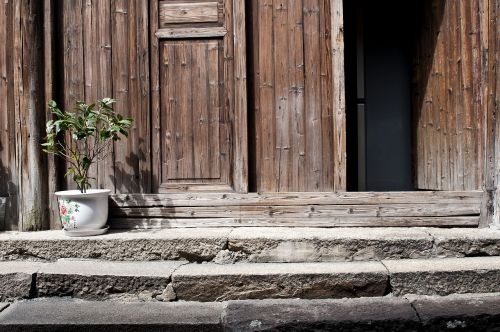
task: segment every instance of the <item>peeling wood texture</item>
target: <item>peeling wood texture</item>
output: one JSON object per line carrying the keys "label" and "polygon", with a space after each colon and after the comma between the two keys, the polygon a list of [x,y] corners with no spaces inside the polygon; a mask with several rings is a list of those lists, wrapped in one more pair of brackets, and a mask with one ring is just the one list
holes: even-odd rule
{"label": "peeling wood texture", "polygon": [[480,189],[484,181],[485,151],[485,107],[484,89],[488,89],[488,74],[485,67],[484,58],[488,46],[482,41],[488,33],[487,24],[481,21],[488,17],[488,11],[483,7],[485,0],[433,0],[426,1],[422,14],[422,24],[419,28],[416,56],[414,66],[413,93],[415,137],[415,167],[416,185],[418,189],[447,190],[471,190]]}

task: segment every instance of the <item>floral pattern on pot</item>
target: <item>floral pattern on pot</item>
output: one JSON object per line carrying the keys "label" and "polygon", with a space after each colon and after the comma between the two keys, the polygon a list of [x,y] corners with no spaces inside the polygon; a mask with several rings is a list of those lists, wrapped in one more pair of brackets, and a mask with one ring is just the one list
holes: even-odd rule
{"label": "floral pattern on pot", "polygon": [[76,222],[75,213],[79,213],[79,204],[70,200],[64,199],[59,199],[59,211],[60,219],[64,228],[67,229],[73,228],[74,229],[78,228]]}

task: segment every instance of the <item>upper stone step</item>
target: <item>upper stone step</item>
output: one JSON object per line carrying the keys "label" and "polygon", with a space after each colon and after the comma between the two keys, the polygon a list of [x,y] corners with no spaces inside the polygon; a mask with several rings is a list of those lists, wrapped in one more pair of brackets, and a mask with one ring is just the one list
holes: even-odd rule
{"label": "upper stone step", "polygon": [[174,300],[206,302],[249,299],[292,298],[314,299],[368,297],[391,295],[400,296],[407,294],[434,295],[445,295],[455,293],[477,293],[500,292],[500,257],[472,257],[461,258],[392,260],[357,262],[286,263],[242,263],[221,265],[212,263],[200,264],[174,261],[137,262],[82,260],[62,260],[51,263],[19,261],[0,262],[0,301],[40,297],[56,297],[65,296],[96,300],[157,301],[170,301]]}
{"label": "upper stone step", "polygon": [[62,258],[88,258],[106,260],[152,261],[157,260],[183,260],[193,262],[212,262],[221,263],[244,262],[322,262],[449,257],[493,256],[500,255],[500,231],[480,229],[396,228],[295,228],[268,227],[258,228],[245,227],[241,228],[181,228],[144,231],[113,231],[101,236],[78,238],[71,238],[64,235],[62,231],[24,232],[0,232],[0,260],[31,260],[52,261]]}

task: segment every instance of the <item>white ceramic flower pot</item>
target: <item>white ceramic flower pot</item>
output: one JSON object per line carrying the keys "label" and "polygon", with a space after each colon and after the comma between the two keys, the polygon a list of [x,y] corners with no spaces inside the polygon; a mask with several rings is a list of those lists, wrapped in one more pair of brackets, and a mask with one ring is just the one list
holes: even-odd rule
{"label": "white ceramic flower pot", "polygon": [[73,190],[54,192],[58,199],[60,219],[66,234],[72,236],[81,236],[96,235],[104,233],[107,229],[105,226],[108,218],[108,197],[111,190],[105,189],[89,189],[86,193],[82,193],[78,190]]}

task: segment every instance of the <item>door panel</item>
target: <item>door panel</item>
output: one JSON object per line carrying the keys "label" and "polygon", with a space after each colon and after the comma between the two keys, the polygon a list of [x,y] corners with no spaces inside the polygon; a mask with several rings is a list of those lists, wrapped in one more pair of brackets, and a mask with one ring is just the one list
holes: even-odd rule
{"label": "door panel", "polygon": [[[153,96],[153,120],[153,128],[157,128],[153,150],[156,192],[177,191],[236,191],[243,192],[247,191],[246,164],[246,148],[242,142],[246,140],[246,103],[240,101],[246,99],[246,85],[239,80],[245,76],[245,60],[244,15],[243,2],[230,0],[210,1],[160,1],[152,14],[158,16],[154,35],[157,42],[157,61],[151,61],[158,66],[158,76],[151,79],[158,84],[159,91],[157,97]],[[235,24],[243,24],[243,28],[234,29]],[[236,42],[244,44],[236,47]]]}
{"label": "door panel", "polygon": [[417,42],[417,52],[414,62],[414,79],[413,96],[415,147],[415,181],[418,189],[437,190],[475,190],[481,188],[484,165],[484,139],[483,134],[484,118],[480,83],[484,72],[479,52],[481,37],[479,0],[450,0],[444,1],[426,0],[422,9],[422,20]]}
{"label": "door panel", "polygon": [[[331,12],[342,15],[341,1],[305,0],[280,1],[276,0],[252,0],[253,54],[254,97],[255,126],[255,164],[256,190],[274,192],[301,191],[332,191],[336,189],[337,161],[344,151],[337,151],[336,145],[342,148],[343,130],[335,131],[343,126],[340,122],[336,123],[336,116],[344,116],[340,100],[343,96],[343,72],[333,68],[333,62],[339,63],[343,53],[339,48],[335,54],[336,58],[332,59],[332,28],[340,24],[335,18],[332,25]],[[335,43],[342,44],[341,33],[335,36]]]}

